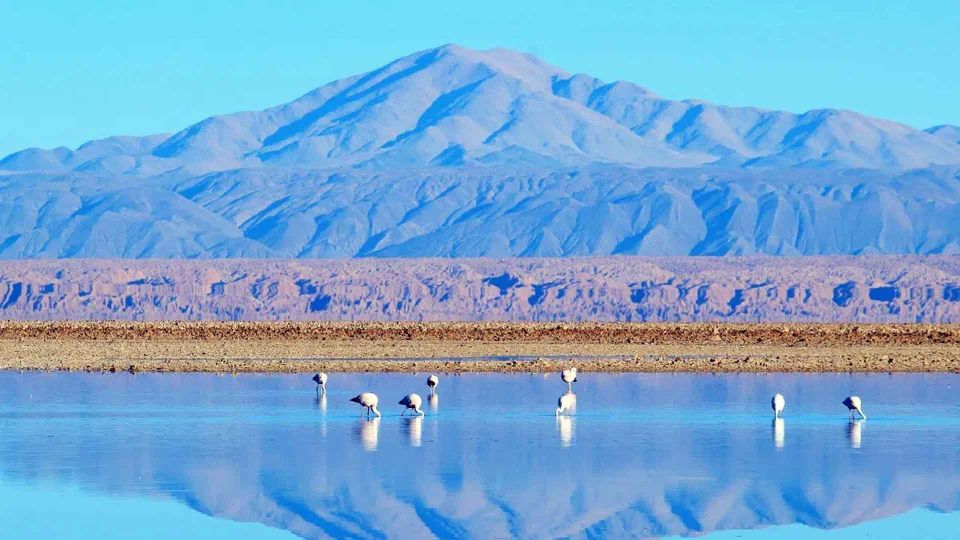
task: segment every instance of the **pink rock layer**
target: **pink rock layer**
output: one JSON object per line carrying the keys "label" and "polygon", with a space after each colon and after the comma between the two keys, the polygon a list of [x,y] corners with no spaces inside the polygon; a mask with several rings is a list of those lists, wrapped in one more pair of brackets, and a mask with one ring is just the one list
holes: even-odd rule
{"label": "pink rock layer", "polygon": [[365,259],[335,260],[20,260],[0,262],[0,318],[11,320],[290,320],[424,321],[464,320],[549,321],[922,322],[960,322],[960,256],[865,256],[861,257],[656,258],[624,257],[548,259]]}

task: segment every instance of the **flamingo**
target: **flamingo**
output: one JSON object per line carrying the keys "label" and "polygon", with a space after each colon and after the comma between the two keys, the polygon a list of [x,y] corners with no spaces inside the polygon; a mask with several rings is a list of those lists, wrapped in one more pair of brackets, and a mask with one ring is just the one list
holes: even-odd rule
{"label": "flamingo", "polygon": [[577,382],[577,369],[575,367],[567,369],[561,371],[561,378],[568,386],[568,390],[572,393],[572,383]]}
{"label": "flamingo", "polygon": [[576,395],[570,391],[560,396],[558,400],[558,406],[555,413],[557,417],[564,413],[569,415],[571,411],[576,405]]}
{"label": "flamingo", "polygon": [[421,416],[425,414],[420,408],[422,403],[422,399],[417,393],[412,393],[402,398],[398,403],[405,407],[400,416],[404,416],[407,410],[412,409],[416,413]]}
{"label": "flamingo", "polygon": [[321,372],[314,375],[312,379],[317,385],[317,390],[321,395],[325,395],[325,386],[328,377],[326,373]]}
{"label": "flamingo", "polygon": [[430,375],[427,379],[427,384],[430,390],[430,394],[433,395],[436,393],[436,388],[439,383],[439,378],[435,375]]}
{"label": "flamingo", "polygon": [[848,408],[848,412],[852,418],[855,410],[858,413],[862,419],[866,419],[867,417],[862,410],[862,402],[860,396],[849,396],[843,400],[842,404]]}
{"label": "flamingo", "polygon": [[364,392],[350,399],[350,401],[361,405],[364,409],[361,414],[365,411],[369,418],[370,412],[374,413],[378,418],[382,414],[377,410],[378,398],[375,393],[368,392]]}
{"label": "flamingo", "polygon": [[779,418],[785,407],[785,400],[782,394],[776,393],[773,397],[771,401],[771,406],[775,414],[775,418]]}

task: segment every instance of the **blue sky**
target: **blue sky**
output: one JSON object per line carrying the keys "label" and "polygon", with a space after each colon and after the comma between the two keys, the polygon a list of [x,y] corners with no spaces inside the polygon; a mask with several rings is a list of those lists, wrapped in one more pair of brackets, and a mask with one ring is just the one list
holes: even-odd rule
{"label": "blue sky", "polygon": [[670,98],[696,97],[720,103],[801,111],[821,107],[846,108],[924,128],[938,123],[960,123],[960,72],[956,56],[960,50],[960,1],[929,1],[683,2],[599,1],[586,2],[498,1],[482,2],[355,0],[349,2],[169,1],[161,3],[114,0],[101,2],[0,0],[0,156],[28,146],[75,146],[86,140],[116,134],[143,134],[174,131],[213,114],[263,108],[290,100],[328,81],[368,70],[413,51],[451,42],[475,48],[503,46],[531,52],[571,72],[584,72],[608,80],[627,79]]}

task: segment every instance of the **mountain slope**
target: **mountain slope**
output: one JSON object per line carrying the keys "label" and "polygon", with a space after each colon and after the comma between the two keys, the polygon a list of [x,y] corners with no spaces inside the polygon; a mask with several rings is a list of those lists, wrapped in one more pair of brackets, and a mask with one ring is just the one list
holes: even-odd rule
{"label": "mountain slope", "polygon": [[729,255],[940,254],[960,251],[960,147],[955,126],[941,126],[924,131],[846,111],[827,109],[800,114],[667,99],[631,82],[606,82],[584,74],[570,74],[530,55],[503,49],[477,51],[450,45],[405,56],[378,69],[324,85],[290,102],[272,108],[211,117],[171,135],[105,138],[71,149],[27,149],[0,160],[0,258],[127,257],[133,258],[268,257],[315,258],[366,257],[474,257],[624,255]]}
{"label": "mountain slope", "polygon": [[379,257],[475,257],[621,255],[819,255],[880,253],[937,254],[960,252],[960,168],[923,169],[896,175],[873,171],[662,169],[633,169],[614,166],[592,166],[556,170],[483,167],[422,169],[403,172],[242,169],[187,178],[113,179],[76,173],[60,176],[29,174],[0,176],[0,258],[123,257],[273,257],[306,258]]}
{"label": "mountain slope", "polygon": [[0,170],[55,172],[76,171],[147,176],[173,171],[180,176],[238,168],[310,167],[315,168],[360,167],[387,171],[398,167],[455,166],[467,164],[553,166],[599,162],[641,166],[685,167],[714,163],[725,166],[778,167],[849,167],[900,170],[938,164],[960,164],[960,146],[941,136],[851,112],[826,109],[797,114],[744,107],[726,107],[696,100],[678,101],[664,99],[639,86],[625,82],[606,83],[586,75],[571,75],[528,54],[502,49],[479,51],[449,45],[406,56],[371,72],[327,84],[291,102],[261,111],[214,116],[169,136],[111,138],[86,144],[77,149],[23,150],[0,161]]}
{"label": "mountain slope", "polygon": [[948,125],[940,125],[929,128],[925,131],[929,133],[946,139],[949,141],[960,144],[960,126]]}

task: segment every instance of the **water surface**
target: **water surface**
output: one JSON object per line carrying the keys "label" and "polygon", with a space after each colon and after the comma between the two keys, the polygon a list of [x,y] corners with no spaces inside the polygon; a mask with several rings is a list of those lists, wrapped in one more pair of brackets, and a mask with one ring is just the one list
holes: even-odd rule
{"label": "water surface", "polygon": [[[582,374],[576,387],[577,409],[572,417],[555,418],[556,399],[566,390],[558,375],[442,375],[437,401],[426,403],[424,418],[401,418],[397,399],[414,390],[426,397],[425,374],[331,374],[327,399],[318,401],[309,375],[91,374],[0,372],[0,515],[5,516],[2,537],[69,537],[164,538],[188,535],[215,538],[333,537],[340,538],[514,538],[675,536],[838,538],[902,537],[951,538],[960,524],[960,377],[953,375],[792,375]],[[348,398],[365,389],[380,394],[383,419],[366,421]],[[851,392],[863,396],[869,421],[849,422],[840,401]],[[786,394],[787,410],[782,422],[771,421],[768,398],[776,391]]]}

